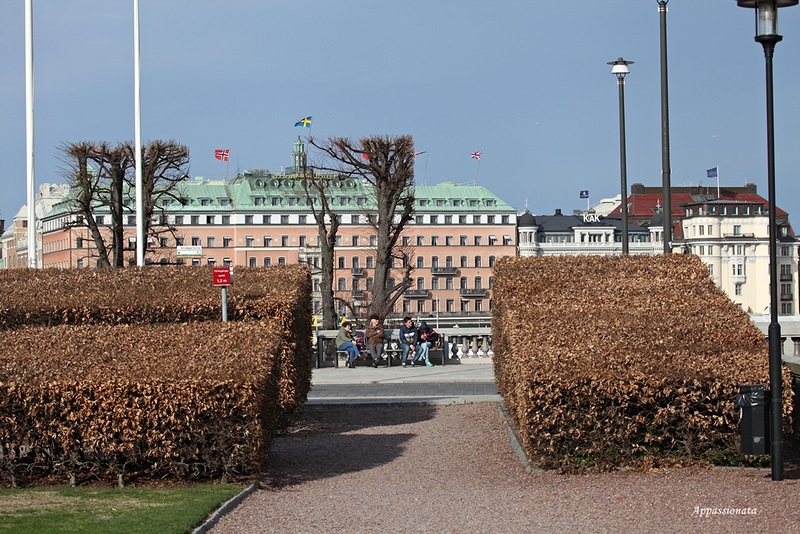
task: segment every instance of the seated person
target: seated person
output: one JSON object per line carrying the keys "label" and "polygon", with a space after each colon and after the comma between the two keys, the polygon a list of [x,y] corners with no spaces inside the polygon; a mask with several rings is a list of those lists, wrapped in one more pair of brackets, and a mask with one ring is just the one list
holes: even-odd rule
{"label": "seated person", "polygon": [[429,359],[429,351],[432,345],[436,342],[438,335],[429,327],[425,321],[422,321],[418,330],[418,338],[419,336],[418,348],[414,362],[419,361],[424,361],[427,368],[433,366]]}
{"label": "seated person", "polygon": [[[406,316],[403,320],[403,324],[400,328],[399,334],[402,351],[402,356],[401,361],[402,367],[406,367],[408,357],[409,353],[415,351],[418,343],[418,331],[410,317]],[[414,366],[414,362],[412,359],[411,366]]]}
{"label": "seated person", "polygon": [[360,351],[355,343],[352,331],[352,324],[348,321],[344,321],[337,334],[335,341],[338,351],[346,351],[348,354],[348,368],[355,368],[355,359],[360,356]]}

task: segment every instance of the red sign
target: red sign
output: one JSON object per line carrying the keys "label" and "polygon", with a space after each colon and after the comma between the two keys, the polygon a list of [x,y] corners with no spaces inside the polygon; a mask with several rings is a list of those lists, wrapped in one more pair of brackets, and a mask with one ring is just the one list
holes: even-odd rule
{"label": "red sign", "polygon": [[212,270],[213,282],[213,286],[228,286],[232,284],[231,279],[231,267],[214,267]]}

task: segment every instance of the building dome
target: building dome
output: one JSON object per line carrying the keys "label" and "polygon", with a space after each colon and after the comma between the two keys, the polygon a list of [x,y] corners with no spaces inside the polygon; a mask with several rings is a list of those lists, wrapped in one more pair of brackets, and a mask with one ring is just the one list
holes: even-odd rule
{"label": "building dome", "polygon": [[536,226],[536,221],[534,216],[530,212],[526,210],[524,213],[517,218],[517,226],[521,228],[534,227]]}

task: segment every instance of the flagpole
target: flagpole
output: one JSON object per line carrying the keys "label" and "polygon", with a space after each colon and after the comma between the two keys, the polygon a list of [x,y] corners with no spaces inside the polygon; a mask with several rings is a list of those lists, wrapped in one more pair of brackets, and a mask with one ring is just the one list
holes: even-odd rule
{"label": "flagpole", "polygon": [[37,245],[36,241],[35,200],[34,148],[34,133],[33,106],[34,102],[33,69],[33,23],[32,0],[25,0],[25,59],[26,81],[26,137],[27,187],[27,209],[28,215],[27,242],[28,268],[37,268],[38,262]]}
{"label": "flagpole", "polygon": [[426,182],[427,172],[428,158],[428,154],[426,150],[426,160],[424,169],[423,180],[423,185],[427,185]]}
{"label": "flagpole", "polygon": [[475,185],[479,184],[478,183],[478,177],[480,165],[480,158],[478,158],[477,165],[475,181]]}
{"label": "flagpole", "polygon": [[719,170],[719,166],[717,166],[717,194],[718,200],[720,197],[720,189]]}
{"label": "flagpole", "polygon": [[144,230],[142,160],[140,79],[140,37],[139,14],[139,0],[134,0],[134,96],[135,142],[135,185],[136,207],[136,254],[137,266],[141,268],[144,264]]}

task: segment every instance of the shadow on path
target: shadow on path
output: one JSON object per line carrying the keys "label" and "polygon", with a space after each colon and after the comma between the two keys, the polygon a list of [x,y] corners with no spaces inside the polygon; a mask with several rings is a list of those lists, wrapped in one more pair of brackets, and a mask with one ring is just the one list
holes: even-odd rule
{"label": "shadow on path", "polygon": [[276,489],[305,482],[373,468],[393,461],[404,452],[407,443],[416,434],[404,432],[398,427],[432,419],[438,408],[430,405],[386,405],[374,406],[306,405],[296,425],[291,428],[288,433],[275,439],[271,449],[267,470],[266,485]]}

